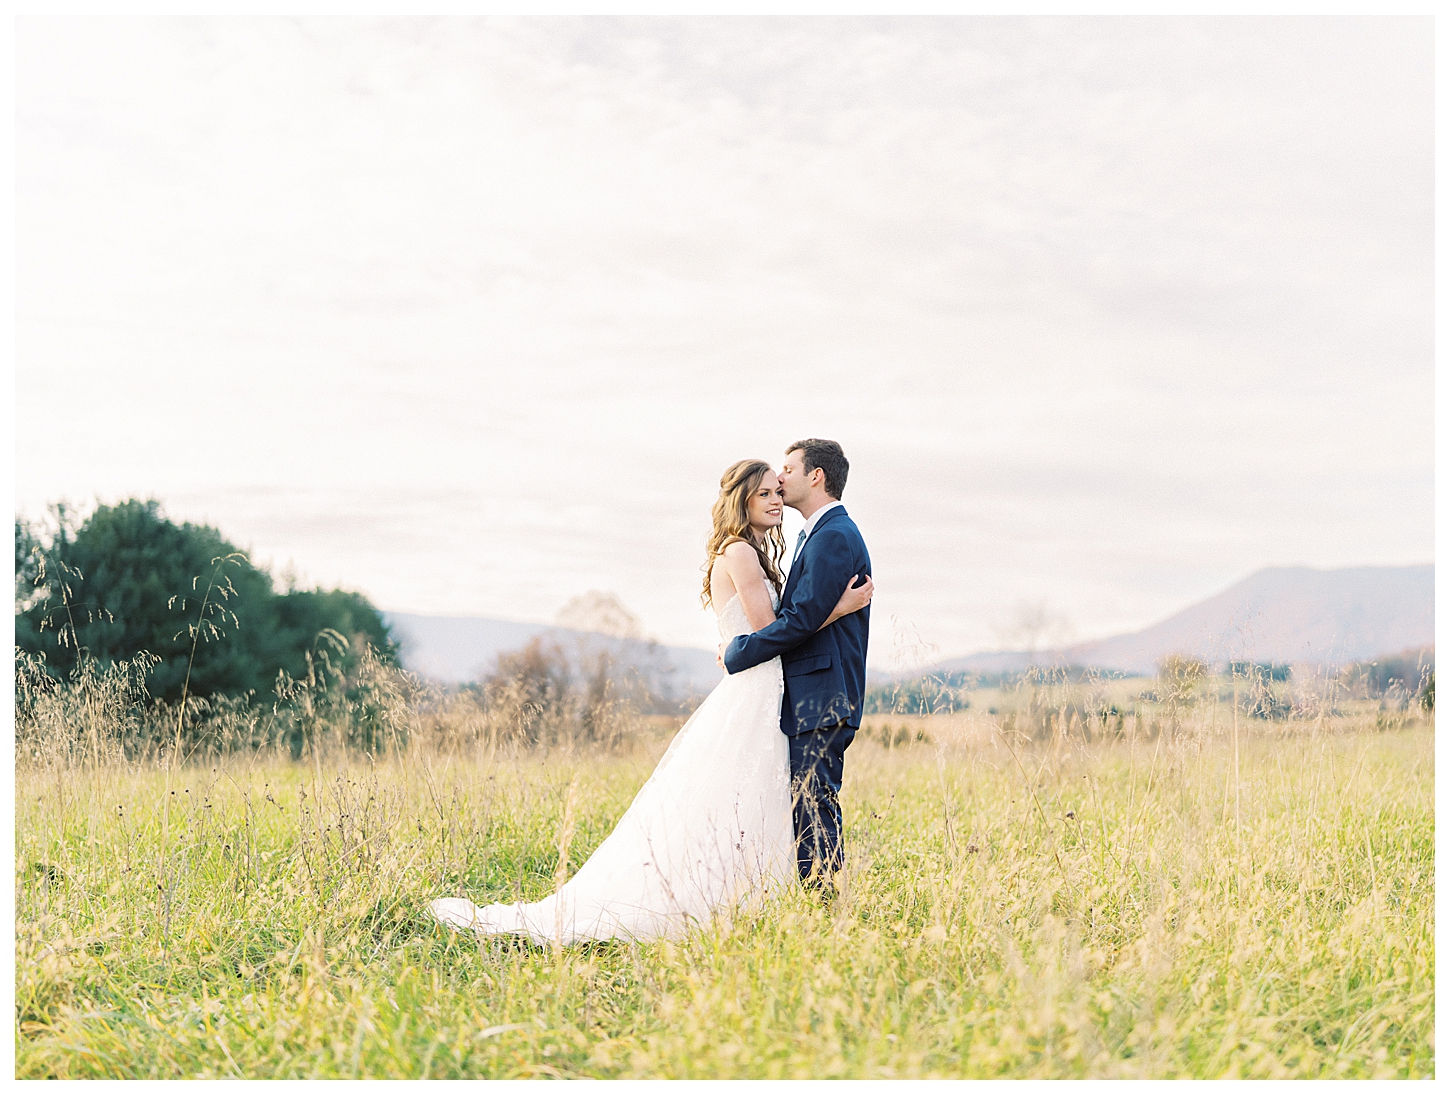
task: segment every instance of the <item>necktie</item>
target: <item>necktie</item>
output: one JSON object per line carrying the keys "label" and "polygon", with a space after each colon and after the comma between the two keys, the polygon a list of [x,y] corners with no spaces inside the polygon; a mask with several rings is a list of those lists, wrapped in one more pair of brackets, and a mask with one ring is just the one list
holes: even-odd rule
{"label": "necktie", "polygon": [[807,531],[803,528],[799,534],[791,564],[791,570],[795,567],[807,538]]}

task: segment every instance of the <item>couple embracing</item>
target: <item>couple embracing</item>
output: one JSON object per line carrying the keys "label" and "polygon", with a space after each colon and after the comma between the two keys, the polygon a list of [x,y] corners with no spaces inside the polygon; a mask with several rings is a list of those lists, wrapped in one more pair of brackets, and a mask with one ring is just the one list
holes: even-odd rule
{"label": "couple embracing", "polygon": [[[839,794],[845,752],[861,722],[871,595],[870,560],[862,537],[841,503],[849,465],[839,443],[810,438],[790,445],[778,476],[765,461],[741,460],[726,470],[714,508],[702,600],[716,612],[725,677],[682,727],[614,830],[562,888],[541,902],[479,906],[461,897],[439,898],[429,910],[450,927],[564,943],[587,939],[676,937],[732,907],[801,883],[830,890],[842,861]],[[797,509],[805,519],[786,578],[781,575],[783,505]]]}

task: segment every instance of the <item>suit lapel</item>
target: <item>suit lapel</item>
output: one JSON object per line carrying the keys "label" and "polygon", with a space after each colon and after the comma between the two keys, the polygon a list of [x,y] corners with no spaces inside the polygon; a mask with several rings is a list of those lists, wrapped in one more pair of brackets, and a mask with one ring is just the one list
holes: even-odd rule
{"label": "suit lapel", "polygon": [[781,596],[781,602],[782,606],[786,604],[796,584],[800,573],[804,565],[804,547],[800,559],[796,560],[796,564],[790,567]]}
{"label": "suit lapel", "polygon": [[822,526],[836,519],[838,515],[845,515],[846,511],[843,505],[834,507],[822,516],[820,520],[812,530],[801,549],[800,556],[790,569],[782,595],[782,604],[786,603],[796,584],[799,576],[806,567],[812,541]]}
{"label": "suit lapel", "polygon": [[839,516],[846,516],[846,510],[844,505],[837,505],[823,515],[807,539],[806,544],[809,545],[811,539],[813,539],[816,532],[823,526],[834,520]]}

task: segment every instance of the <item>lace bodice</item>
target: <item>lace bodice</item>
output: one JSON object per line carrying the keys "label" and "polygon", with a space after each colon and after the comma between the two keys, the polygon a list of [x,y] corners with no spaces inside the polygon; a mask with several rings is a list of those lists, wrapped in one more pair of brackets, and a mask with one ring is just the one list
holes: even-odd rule
{"label": "lace bodice", "polygon": [[[748,634],[755,630],[750,624],[738,595],[731,597],[723,609],[717,614],[717,623],[722,642],[727,642],[733,637],[744,634]],[[779,598],[773,587],[768,586],[773,608],[778,614],[779,608]]]}

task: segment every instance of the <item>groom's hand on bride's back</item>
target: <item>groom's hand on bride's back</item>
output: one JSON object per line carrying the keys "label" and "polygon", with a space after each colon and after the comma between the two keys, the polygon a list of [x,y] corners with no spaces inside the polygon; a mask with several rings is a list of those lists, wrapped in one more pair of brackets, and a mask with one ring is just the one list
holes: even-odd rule
{"label": "groom's hand on bride's back", "polygon": [[717,645],[717,664],[723,671],[726,668],[723,660],[723,655],[726,648],[726,643],[723,642]]}

